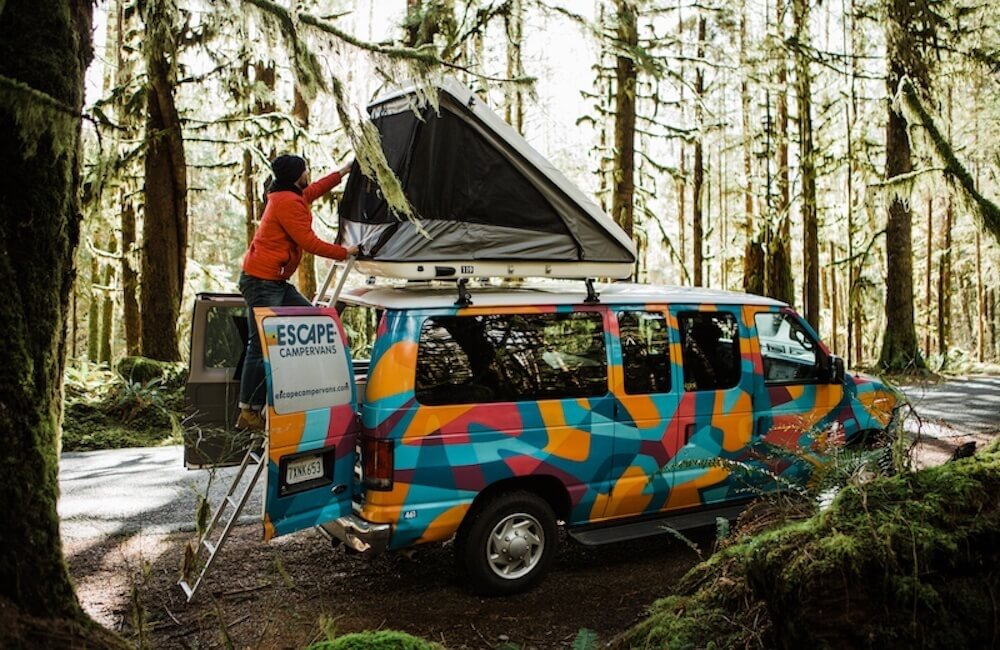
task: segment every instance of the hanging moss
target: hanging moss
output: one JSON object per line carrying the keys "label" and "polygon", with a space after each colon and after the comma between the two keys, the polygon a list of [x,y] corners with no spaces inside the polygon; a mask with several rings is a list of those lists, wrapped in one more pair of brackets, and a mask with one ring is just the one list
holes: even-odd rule
{"label": "hanging moss", "polygon": [[978,215],[984,227],[1000,242],[1000,206],[984,196],[977,190],[975,180],[965,167],[958,159],[951,144],[937,126],[931,114],[924,106],[911,80],[905,76],[900,82],[896,95],[896,103],[909,124],[921,126],[926,132],[932,153],[942,164],[944,174],[954,187],[961,190],[961,196],[974,214]]}

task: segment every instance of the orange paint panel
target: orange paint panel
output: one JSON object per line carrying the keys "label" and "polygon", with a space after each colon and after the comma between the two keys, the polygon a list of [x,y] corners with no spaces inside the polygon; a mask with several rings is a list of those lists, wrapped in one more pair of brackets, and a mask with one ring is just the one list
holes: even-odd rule
{"label": "orange paint panel", "polygon": [[306,415],[304,411],[279,415],[269,406],[268,422],[269,456],[275,463],[290,447],[292,452],[298,448],[305,430]]}
{"label": "orange paint panel", "polygon": [[641,513],[648,507],[653,495],[642,493],[649,481],[647,474],[640,466],[630,466],[624,472],[619,480],[615,483],[604,513],[604,518],[610,518],[622,515],[632,515]]}
{"label": "orange paint panel", "polygon": [[268,542],[276,536],[275,528],[269,517],[269,516],[266,512],[264,516],[263,529],[263,540],[265,543]]}
{"label": "orange paint panel", "polygon": [[456,532],[471,504],[460,504],[449,509],[437,517],[429,524],[424,533],[417,542],[418,543],[441,541],[448,539]]}
{"label": "orange paint panel", "polygon": [[368,380],[366,388],[366,401],[370,403],[413,389],[413,370],[416,366],[417,344],[411,341],[401,341],[392,345],[377,362]]}
{"label": "orange paint panel", "polygon": [[660,420],[661,416],[652,397],[643,395],[644,396],[628,396],[622,400],[622,405],[633,420],[638,423]]}
{"label": "orange paint panel", "polygon": [[712,418],[712,425],[720,429],[723,433],[722,447],[725,451],[735,452],[745,447],[749,444],[752,432],[753,418],[751,411],[751,399],[749,393],[741,392],[732,410],[728,413],[722,413],[723,393],[719,392],[716,397],[715,414]]}
{"label": "orange paint panel", "polygon": [[544,450],[547,453],[572,461],[581,462],[587,459],[589,453],[590,439],[590,434],[583,430],[571,427],[566,424],[564,411],[561,403],[554,401],[538,402],[538,407],[548,433],[548,442]]}
{"label": "orange paint panel", "polygon": [[403,436],[403,444],[423,437],[436,431],[464,415],[474,408],[475,404],[463,405],[439,406],[428,407],[424,406],[418,409]]}
{"label": "orange paint panel", "polygon": [[701,505],[701,500],[699,490],[721,483],[729,476],[729,470],[724,468],[708,468],[705,473],[690,481],[676,485],[671,491],[664,510],[683,508]]}
{"label": "orange paint panel", "polygon": [[385,491],[367,490],[361,515],[364,519],[376,523],[390,523],[395,524],[401,515],[410,487],[409,483],[395,481],[391,490]]}

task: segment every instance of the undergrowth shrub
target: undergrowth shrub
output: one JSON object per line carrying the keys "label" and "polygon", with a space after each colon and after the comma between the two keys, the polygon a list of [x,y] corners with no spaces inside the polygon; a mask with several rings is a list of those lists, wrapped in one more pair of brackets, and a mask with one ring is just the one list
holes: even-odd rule
{"label": "undergrowth shrub", "polygon": [[67,366],[65,374],[65,395],[62,445],[65,451],[74,451],[154,445],[181,442],[182,434],[180,423],[183,409],[183,391],[187,373],[182,364],[160,362],[139,357],[127,357],[118,364],[114,372],[105,366],[86,363]]}
{"label": "undergrowth shrub", "polygon": [[387,630],[379,630],[348,634],[310,646],[308,650],[443,650],[443,646],[402,632]]}
{"label": "undergrowth shrub", "polygon": [[619,648],[761,648],[990,647],[1000,636],[996,599],[1000,591],[1000,447],[996,445],[974,457],[923,470],[876,477],[864,482],[848,482],[827,507],[817,513],[807,501],[793,517],[778,517],[764,525],[755,524],[753,509],[738,531],[715,555],[693,568],[680,583],[676,594],[656,602],[647,618],[615,641]]}

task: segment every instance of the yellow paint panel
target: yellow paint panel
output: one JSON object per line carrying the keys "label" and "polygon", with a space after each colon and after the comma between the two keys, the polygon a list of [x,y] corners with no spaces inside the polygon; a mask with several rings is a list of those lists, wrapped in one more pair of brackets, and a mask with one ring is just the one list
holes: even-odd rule
{"label": "yellow paint panel", "polygon": [[434,519],[425,531],[417,543],[440,541],[448,539],[456,532],[471,504],[460,504],[449,509]]}
{"label": "yellow paint panel", "polygon": [[382,356],[378,361],[368,379],[366,390],[366,401],[373,402],[412,389],[413,375],[413,370],[416,366],[417,344],[410,341],[401,341],[392,345]]}
{"label": "yellow paint panel", "polygon": [[622,400],[622,404],[632,419],[637,422],[646,422],[660,420],[660,414],[652,397],[648,396],[630,396]]}
{"label": "yellow paint panel", "polygon": [[474,408],[474,405],[463,405],[424,407],[420,407],[417,411],[403,436],[404,443],[423,437],[437,430],[464,415]]}

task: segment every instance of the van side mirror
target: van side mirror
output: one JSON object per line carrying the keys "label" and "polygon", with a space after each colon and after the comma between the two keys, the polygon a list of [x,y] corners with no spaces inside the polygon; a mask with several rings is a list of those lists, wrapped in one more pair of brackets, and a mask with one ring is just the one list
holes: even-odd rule
{"label": "van side mirror", "polygon": [[846,375],[844,359],[836,355],[829,355],[827,366],[828,376],[828,382],[832,384],[843,384]]}

